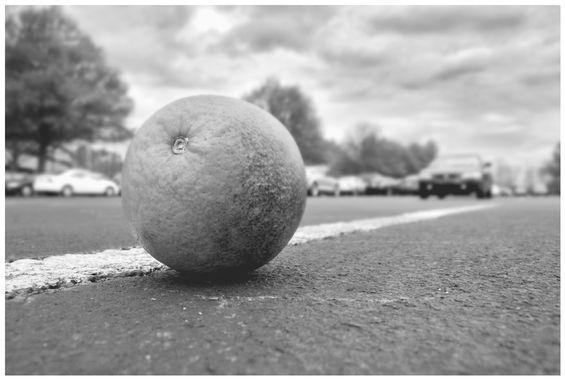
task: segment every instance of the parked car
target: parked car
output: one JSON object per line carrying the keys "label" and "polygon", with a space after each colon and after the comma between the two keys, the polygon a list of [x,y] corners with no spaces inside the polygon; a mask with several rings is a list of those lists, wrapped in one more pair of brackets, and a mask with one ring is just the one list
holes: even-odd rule
{"label": "parked car", "polygon": [[361,177],[350,175],[352,176],[343,176],[338,179],[339,184],[339,188],[340,194],[347,194],[356,195],[365,194],[367,188],[367,184]]}
{"label": "parked car", "polygon": [[538,182],[531,185],[528,190],[528,195],[537,196],[547,196],[548,194],[548,189],[546,184],[544,183]]}
{"label": "parked car", "polygon": [[29,170],[10,170],[7,168],[5,168],[5,195],[14,195],[31,196],[33,193],[33,186],[34,176],[33,171]]}
{"label": "parked car", "polygon": [[83,169],[71,169],[59,174],[48,174],[38,175],[33,182],[33,188],[36,193],[46,193],[59,194],[68,197],[76,194],[87,195],[98,195],[113,196],[119,194],[120,190],[119,186],[113,181],[106,177],[102,174]]}
{"label": "parked car", "polygon": [[519,197],[528,195],[528,191],[526,187],[523,185],[518,185],[514,188],[513,193],[513,195]]}
{"label": "parked car", "polygon": [[400,179],[397,184],[393,188],[393,194],[400,195],[418,195],[419,191],[419,179],[418,175],[411,175]]}
{"label": "parked car", "polygon": [[394,187],[398,184],[399,180],[389,177],[383,175],[378,173],[367,173],[362,176],[367,184],[366,194],[371,194],[392,195]]}
{"label": "parked car", "polygon": [[492,189],[491,187],[491,192],[493,196],[500,196],[505,197],[512,196],[513,192],[511,188],[504,186],[493,184]]}
{"label": "parked car", "polygon": [[449,156],[438,157],[430,166],[420,173],[419,180],[419,196],[424,199],[431,195],[435,195],[442,199],[448,194],[461,195],[474,195],[478,198],[488,198],[492,197],[492,192],[493,178],[490,169],[490,163],[484,163],[478,155],[449,155]]}
{"label": "parked car", "polygon": [[339,183],[338,179],[328,175],[327,174],[328,169],[327,166],[322,165],[318,166],[306,166],[306,174],[308,189],[308,194],[314,196],[318,196],[322,194],[328,194],[336,196],[340,196],[340,190]]}
{"label": "parked car", "polygon": [[121,172],[119,172],[113,176],[112,179],[117,185],[121,187],[121,184],[122,176]]}

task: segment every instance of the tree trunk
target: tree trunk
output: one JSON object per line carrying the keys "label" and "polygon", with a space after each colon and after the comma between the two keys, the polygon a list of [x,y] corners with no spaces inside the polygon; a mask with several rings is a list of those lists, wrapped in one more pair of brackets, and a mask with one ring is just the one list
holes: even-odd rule
{"label": "tree trunk", "polygon": [[10,152],[11,154],[11,159],[9,163],[8,164],[9,169],[15,171],[18,169],[18,164],[19,158],[21,153],[17,143],[16,143]]}
{"label": "tree trunk", "polygon": [[38,144],[39,142],[38,157],[38,164],[37,169],[39,173],[44,173],[47,159],[48,148],[50,144],[51,136],[51,126],[47,123],[42,123],[39,128],[39,139]]}
{"label": "tree trunk", "polygon": [[38,162],[37,171],[42,174],[45,170],[45,168],[47,160],[47,144],[43,143],[41,143],[39,147],[38,156]]}

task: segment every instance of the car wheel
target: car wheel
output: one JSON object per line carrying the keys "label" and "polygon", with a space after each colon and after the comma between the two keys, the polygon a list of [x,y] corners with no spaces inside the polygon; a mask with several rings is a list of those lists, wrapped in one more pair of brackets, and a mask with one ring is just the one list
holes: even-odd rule
{"label": "car wheel", "polygon": [[69,197],[73,196],[73,188],[69,185],[65,185],[67,186],[64,186],[61,192],[61,195],[65,197]]}
{"label": "car wheel", "polygon": [[110,197],[115,195],[115,191],[112,187],[108,187],[105,191],[104,194],[105,196]]}
{"label": "car wheel", "polygon": [[444,193],[438,193],[437,195],[439,199],[444,199],[446,196],[446,194]]}
{"label": "car wheel", "polygon": [[477,192],[477,198],[480,199],[488,199],[492,198],[492,192],[489,190],[485,191],[481,191]]}
{"label": "car wheel", "polygon": [[421,192],[420,191],[419,196],[422,199],[426,199],[428,198],[430,194],[425,192]]}
{"label": "car wheel", "polygon": [[21,192],[22,196],[27,197],[33,195],[33,190],[31,186],[29,185],[25,185],[21,190]]}
{"label": "car wheel", "polygon": [[316,183],[314,183],[311,189],[311,195],[315,197],[319,196],[320,193],[319,192],[318,184]]}
{"label": "car wheel", "polygon": [[490,186],[486,185],[485,188],[482,193],[483,193],[483,197],[484,199],[488,199],[492,198],[492,191]]}

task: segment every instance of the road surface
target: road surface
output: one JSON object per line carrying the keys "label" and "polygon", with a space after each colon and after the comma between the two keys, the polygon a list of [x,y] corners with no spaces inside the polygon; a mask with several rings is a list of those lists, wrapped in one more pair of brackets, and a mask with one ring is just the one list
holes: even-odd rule
{"label": "road surface", "polygon": [[[6,374],[369,374],[559,374],[560,342],[559,199],[494,199],[495,207],[431,220],[386,227],[288,247],[270,263],[244,278],[223,282],[191,283],[172,270],[160,270],[144,276],[118,277],[6,300]],[[474,200],[453,200],[445,202],[393,201],[384,197],[335,200],[327,198],[320,202],[343,202],[338,208],[353,220],[370,216],[368,210],[382,210],[398,202],[386,215],[395,215],[411,211],[478,203]],[[330,221],[313,211],[309,200],[310,219]],[[7,246],[9,240],[7,204]]]}
{"label": "road surface", "polygon": [[[44,257],[57,254],[98,251],[109,248],[131,247],[138,244],[122,212],[120,198],[90,197],[63,198],[59,197],[35,197],[31,198],[9,197],[6,201],[5,213],[6,247],[6,260],[11,261],[16,259]],[[312,225],[324,223],[392,215],[405,212],[477,203],[472,199],[461,197],[448,199],[444,201],[430,200],[423,202],[415,197],[368,197],[330,197],[308,198],[306,211],[300,225]]]}

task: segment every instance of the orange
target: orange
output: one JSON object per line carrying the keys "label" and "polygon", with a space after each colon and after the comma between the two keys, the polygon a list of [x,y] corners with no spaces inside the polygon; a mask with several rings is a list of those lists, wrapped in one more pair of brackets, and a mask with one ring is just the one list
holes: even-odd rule
{"label": "orange", "polygon": [[124,212],[137,234],[139,242],[155,259],[178,271],[194,275],[237,274],[260,267],[275,257],[286,245],[297,229],[305,208],[307,190],[303,160],[295,142],[285,127],[268,113],[249,103],[233,98],[206,95],[183,98],[164,107],[149,118],[136,133],[128,149],[124,163],[122,183],[122,204]]}

